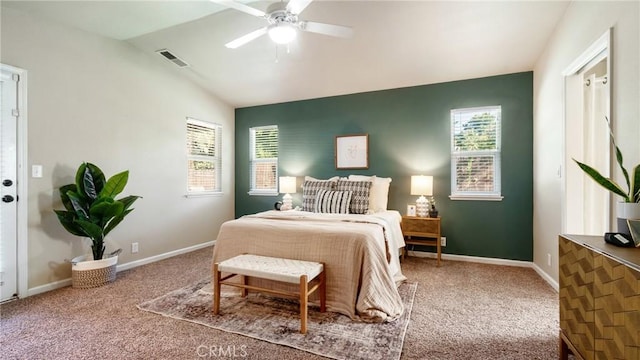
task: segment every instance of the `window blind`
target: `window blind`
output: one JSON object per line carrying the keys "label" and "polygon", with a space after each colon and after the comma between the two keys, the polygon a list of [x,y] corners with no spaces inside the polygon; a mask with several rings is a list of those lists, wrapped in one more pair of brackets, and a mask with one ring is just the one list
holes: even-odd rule
{"label": "window blind", "polygon": [[198,193],[217,192],[221,191],[221,132],[222,128],[220,125],[187,118],[187,142],[186,140],[188,166],[187,183],[187,189],[188,193]]}
{"label": "window blind", "polygon": [[451,111],[451,120],[452,148],[451,152],[452,162],[452,196],[461,195],[484,196],[500,196],[500,187],[501,181],[500,176],[501,106],[492,106],[478,108],[456,109]]}
{"label": "window blind", "polygon": [[265,126],[263,127],[255,127],[250,129],[251,142],[251,178],[250,191],[256,193],[263,192],[270,193],[277,192],[278,160],[278,130],[277,126]]}

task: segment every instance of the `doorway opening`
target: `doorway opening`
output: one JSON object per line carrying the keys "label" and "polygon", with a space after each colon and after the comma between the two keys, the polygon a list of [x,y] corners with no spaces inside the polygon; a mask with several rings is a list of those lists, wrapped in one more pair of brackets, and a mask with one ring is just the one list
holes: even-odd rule
{"label": "doorway opening", "polygon": [[26,71],[8,65],[0,64],[0,145],[1,149],[0,166],[0,302],[8,301],[20,297],[27,296],[28,283],[27,268],[27,207],[25,163],[26,155]]}
{"label": "doorway opening", "polygon": [[591,235],[601,236],[609,230],[611,222],[611,194],[591,179],[575,164],[574,159],[592,166],[607,178],[611,174],[611,148],[609,124],[611,120],[610,106],[611,100],[611,30],[608,30],[565,70],[565,113],[564,136],[564,166],[565,170],[563,208],[563,233]]}

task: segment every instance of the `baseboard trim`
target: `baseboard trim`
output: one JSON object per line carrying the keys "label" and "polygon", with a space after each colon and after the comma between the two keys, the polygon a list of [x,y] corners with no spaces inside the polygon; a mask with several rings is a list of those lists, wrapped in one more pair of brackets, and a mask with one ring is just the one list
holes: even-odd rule
{"label": "baseboard trim", "polygon": [[[557,292],[559,292],[559,284],[550,276],[539,267],[539,266],[532,262],[505,259],[480,257],[452,254],[442,254],[442,260],[449,260],[471,262],[487,264],[509,266],[526,267],[531,268]],[[437,258],[437,253],[418,251],[407,251],[410,256],[426,258]]]}
{"label": "baseboard trim", "polygon": [[[215,240],[211,241],[184,248],[157,255],[146,258],[133,261],[116,266],[117,272],[131,269],[179,255],[202,249],[211,246],[215,245]],[[27,296],[31,296],[57,289],[69,286],[71,286],[71,278],[69,278],[28,289]]]}
{"label": "baseboard trim", "polygon": [[180,249],[161,254],[146,258],[137,260],[123,264],[117,265],[117,272],[131,269],[140,266],[148,264],[165,259],[179,255],[187,253],[211,246],[215,245],[215,240]]}
{"label": "baseboard trim", "polygon": [[559,283],[556,281],[548,274],[540,268],[537,264],[533,263],[532,262],[532,267],[538,274],[541,277],[557,292],[559,292]]}
{"label": "baseboard trim", "polygon": [[[559,291],[559,284],[538,266],[533,262],[505,259],[480,257],[463,255],[449,254],[442,254],[442,260],[462,261],[495,265],[526,267],[532,268],[542,278],[556,291]],[[123,264],[117,265],[117,271],[124,271],[179,255],[202,249],[211,246],[215,245],[215,240],[211,241],[180,249]],[[68,286],[71,286],[71,279],[69,278],[28,289],[27,296],[31,296]],[[428,258],[436,258],[437,254],[435,253],[419,251],[408,251],[408,255],[417,257]]]}
{"label": "baseboard trim", "polygon": [[[463,255],[449,254],[444,254],[443,252],[442,257],[443,260],[449,260],[469,262],[488,264],[497,265],[509,266],[524,267],[532,267],[533,262],[515,260],[495,258],[480,257]],[[412,256],[426,258],[436,258],[437,254],[435,253],[419,251],[408,251],[408,255]]]}
{"label": "baseboard trim", "polygon": [[50,283],[32,288],[29,288],[27,292],[27,296],[31,296],[50,291],[64,287],[71,286],[71,278],[61,280]]}

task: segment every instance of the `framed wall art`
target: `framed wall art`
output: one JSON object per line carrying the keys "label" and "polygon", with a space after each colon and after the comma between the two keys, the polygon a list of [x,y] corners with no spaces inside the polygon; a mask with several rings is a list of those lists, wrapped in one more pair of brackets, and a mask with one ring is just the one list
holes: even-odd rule
{"label": "framed wall art", "polygon": [[368,169],[369,165],[368,158],[368,134],[360,134],[356,135],[350,135],[336,136],[335,141],[335,161],[336,169]]}

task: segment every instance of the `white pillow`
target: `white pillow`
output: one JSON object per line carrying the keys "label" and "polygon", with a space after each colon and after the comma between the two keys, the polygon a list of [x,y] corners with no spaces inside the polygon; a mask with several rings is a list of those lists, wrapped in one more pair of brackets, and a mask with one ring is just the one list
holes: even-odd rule
{"label": "white pillow", "polygon": [[[309,176],[305,176],[304,179],[304,181],[332,181],[337,182],[339,178],[339,176],[335,176],[328,179],[319,179]],[[303,183],[303,184],[299,187],[304,188],[304,182]]]}
{"label": "white pillow", "polygon": [[339,178],[339,176],[335,176],[328,179],[319,179],[309,176],[305,176],[304,180],[307,181],[307,180],[312,181],[337,181]]}
{"label": "white pillow", "polygon": [[374,213],[387,210],[388,197],[389,187],[392,180],[391,178],[383,178],[375,176],[353,175],[349,175],[349,180],[354,181],[371,181],[372,185],[370,189],[369,202],[369,208],[368,213]]}

